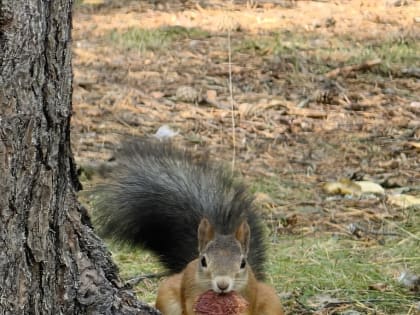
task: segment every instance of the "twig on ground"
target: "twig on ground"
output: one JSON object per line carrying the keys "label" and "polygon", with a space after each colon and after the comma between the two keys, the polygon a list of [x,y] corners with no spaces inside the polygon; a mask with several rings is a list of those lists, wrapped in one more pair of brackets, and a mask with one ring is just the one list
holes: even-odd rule
{"label": "twig on ground", "polygon": [[367,234],[385,236],[401,236],[401,234],[400,233],[392,232],[384,232],[370,230],[363,227],[358,224],[354,223],[350,223],[352,224],[349,224],[348,229],[352,235],[354,235],[358,237],[360,237],[360,232]]}
{"label": "twig on ground", "polygon": [[338,76],[339,75],[346,75],[352,72],[357,71],[363,71],[368,70],[373,67],[381,63],[381,59],[373,59],[357,65],[354,65],[337,68],[325,74],[326,78],[334,78]]}

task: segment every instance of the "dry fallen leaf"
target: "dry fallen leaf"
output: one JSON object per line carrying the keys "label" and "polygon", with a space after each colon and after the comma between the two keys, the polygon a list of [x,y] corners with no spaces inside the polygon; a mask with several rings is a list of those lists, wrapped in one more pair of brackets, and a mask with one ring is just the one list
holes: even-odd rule
{"label": "dry fallen leaf", "polygon": [[158,91],[155,91],[150,93],[151,97],[156,98],[154,99],[158,99],[163,97],[166,95],[162,92]]}
{"label": "dry fallen leaf", "polygon": [[213,90],[207,90],[206,92],[206,96],[208,100],[213,101],[217,101],[217,91]]}
{"label": "dry fallen leaf", "polygon": [[420,142],[415,142],[411,141],[413,142],[407,142],[408,145],[418,150],[420,150]]}
{"label": "dry fallen leaf", "polygon": [[373,194],[380,195],[384,195],[385,191],[382,186],[373,182],[367,181],[352,181],[349,179],[341,179],[336,182],[328,182],[323,185],[323,190],[328,194],[351,195]]}
{"label": "dry fallen leaf", "polygon": [[388,284],[384,283],[376,283],[371,285],[370,285],[367,287],[371,290],[375,290],[378,291],[383,292],[387,291],[388,287]]}
{"label": "dry fallen leaf", "polygon": [[387,160],[389,161],[380,162],[379,165],[380,167],[388,169],[394,169],[398,168],[400,164],[399,161],[395,160]]}
{"label": "dry fallen leaf", "polygon": [[84,0],[83,3],[83,4],[94,5],[104,4],[106,2],[103,0]]}
{"label": "dry fallen leaf", "polygon": [[364,194],[370,194],[383,195],[386,193],[385,192],[384,188],[380,185],[376,183],[368,181],[355,181],[354,183],[358,185],[361,189],[361,193]]}
{"label": "dry fallen leaf", "polygon": [[388,203],[395,206],[402,208],[414,207],[415,206],[420,206],[420,198],[414,196],[401,194],[398,194],[394,195],[389,195],[387,198]]}
{"label": "dry fallen leaf", "polygon": [[336,182],[330,182],[326,183],[323,185],[323,189],[327,194],[344,195],[359,195],[361,194],[361,190],[360,186],[356,184],[352,181],[344,178]]}

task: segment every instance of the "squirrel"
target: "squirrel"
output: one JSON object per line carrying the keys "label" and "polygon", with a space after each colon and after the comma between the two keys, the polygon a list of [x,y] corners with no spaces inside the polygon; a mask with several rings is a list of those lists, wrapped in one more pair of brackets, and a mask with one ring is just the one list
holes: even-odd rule
{"label": "squirrel", "polygon": [[[263,266],[266,250],[262,223],[256,212],[252,197],[247,191],[244,185],[235,180],[231,172],[210,162],[208,158],[196,159],[190,151],[181,149],[168,142],[139,139],[125,142],[116,156],[116,166],[111,170],[109,183],[100,185],[97,189],[96,220],[100,234],[139,245],[155,253],[171,275],[159,286],[156,307],[163,315],[193,315],[200,314],[196,308],[201,295],[211,291],[218,295],[236,294],[246,301],[247,307],[237,315],[283,315],[281,303],[274,289],[262,282],[264,277]],[[220,314],[215,312],[205,314]]]}

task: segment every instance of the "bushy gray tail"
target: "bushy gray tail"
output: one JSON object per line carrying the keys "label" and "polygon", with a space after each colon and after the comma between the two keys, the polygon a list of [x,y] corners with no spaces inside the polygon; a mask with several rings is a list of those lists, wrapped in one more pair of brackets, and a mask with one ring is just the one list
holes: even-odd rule
{"label": "bushy gray tail", "polygon": [[173,272],[179,272],[192,260],[198,256],[197,228],[201,218],[207,217],[219,233],[232,234],[246,217],[251,230],[251,240],[248,260],[257,278],[263,278],[263,264],[265,257],[262,225],[254,210],[253,199],[246,191],[244,186],[236,182],[230,172],[215,166],[206,159],[197,160],[187,151],[178,149],[169,143],[146,140],[138,140],[125,143],[117,156],[117,165],[112,171],[109,183],[98,188],[98,198],[96,216],[100,234],[143,246],[158,255],[162,263]]}

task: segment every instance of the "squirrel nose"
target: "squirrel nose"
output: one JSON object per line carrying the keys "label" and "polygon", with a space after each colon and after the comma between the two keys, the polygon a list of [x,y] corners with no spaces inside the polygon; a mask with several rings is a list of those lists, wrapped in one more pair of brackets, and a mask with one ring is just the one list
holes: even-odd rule
{"label": "squirrel nose", "polygon": [[223,279],[224,280],[220,280],[216,282],[218,289],[220,289],[222,292],[227,290],[229,286],[229,282]]}
{"label": "squirrel nose", "polygon": [[218,293],[226,293],[232,290],[233,284],[234,286],[233,280],[231,277],[227,276],[217,276],[213,279],[212,284],[213,290]]}

